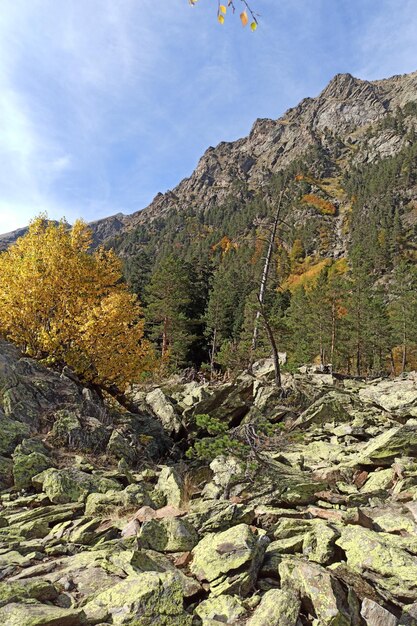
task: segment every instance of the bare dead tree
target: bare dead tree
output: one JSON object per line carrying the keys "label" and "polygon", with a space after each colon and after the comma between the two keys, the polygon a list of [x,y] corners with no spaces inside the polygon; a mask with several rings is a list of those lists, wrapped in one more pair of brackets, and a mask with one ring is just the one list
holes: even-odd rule
{"label": "bare dead tree", "polygon": [[280,221],[280,217],[282,206],[282,201],[286,190],[284,186],[280,193],[270,233],[269,241],[261,278],[258,295],[258,308],[255,316],[250,355],[249,369],[252,369],[254,354],[257,346],[259,333],[259,322],[262,317],[266,329],[273,353],[274,363],[276,376],[275,377],[278,386],[281,387],[281,378],[280,373],[278,351],[272,330],[264,308],[264,303],[265,295],[275,242],[278,228]]}

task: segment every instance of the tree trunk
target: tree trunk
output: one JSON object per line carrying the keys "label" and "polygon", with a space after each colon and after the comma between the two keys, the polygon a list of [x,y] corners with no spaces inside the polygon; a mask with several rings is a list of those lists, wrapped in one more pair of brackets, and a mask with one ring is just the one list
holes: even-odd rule
{"label": "tree trunk", "polygon": [[407,333],[406,328],[405,313],[403,308],[403,336],[402,357],[402,366],[401,373],[404,373],[406,367],[407,357]]}
{"label": "tree trunk", "polygon": [[336,340],[336,304],[333,300],[332,307],[332,318],[331,339],[330,357],[330,361],[332,368],[332,372],[333,370],[333,365],[335,348]]}
{"label": "tree trunk", "polygon": [[250,356],[249,369],[251,369],[253,362],[253,357],[257,346],[258,338],[258,334],[259,319],[261,315],[261,308],[263,305],[267,282],[272,256],[276,234],[278,226],[281,207],[284,190],[282,190],[279,197],[277,208],[275,214],[269,241],[268,248],[263,269],[260,286],[258,297],[260,308],[257,310],[254,324]]}
{"label": "tree trunk", "polygon": [[168,319],[169,318],[165,317],[163,323],[162,344],[162,360],[164,360],[165,359],[168,352]]}
{"label": "tree trunk", "polygon": [[274,335],[264,308],[260,302],[260,307],[259,311],[263,318],[264,323],[268,336],[271,346],[273,357],[275,377],[275,382],[277,387],[281,389],[282,385],[280,366],[279,359],[278,349],[276,343]]}

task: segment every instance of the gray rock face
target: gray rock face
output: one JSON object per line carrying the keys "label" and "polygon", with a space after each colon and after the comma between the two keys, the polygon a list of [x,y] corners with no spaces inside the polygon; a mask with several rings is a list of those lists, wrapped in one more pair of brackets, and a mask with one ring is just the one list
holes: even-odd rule
{"label": "gray rock face", "polygon": [[23,358],[16,348],[0,339],[0,408],[6,417],[27,425],[30,429],[35,430],[39,429],[41,418],[48,413],[61,409],[65,406],[80,406],[83,402],[82,387],[70,379],[62,376],[47,369],[32,359]]}
{"label": "gray rock face", "polygon": [[33,435],[42,447],[40,432],[50,430],[43,438],[50,447],[97,454],[104,452],[108,443],[108,453],[133,465],[143,458],[159,457],[171,448],[172,442],[160,423],[149,413],[132,414],[124,413],[121,419],[107,408],[96,393],[82,386],[73,375],[64,368],[65,374],[60,374],[49,369],[32,359],[24,357],[14,346],[0,339],[0,466],[3,470],[0,474],[0,484],[3,489],[13,485],[13,472],[19,488],[30,486],[32,477],[42,470],[54,465],[53,459],[49,461],[47,448],[19,452],[14,458],[14,470],[11,458],[19,444]]}
{"label": "gray rock face", "polygon": [[158,388],[146,395],[146,401],[153,411],[156,416],[161,422],[165,430],[170,434],[178,434],[182,425],[178,415],[172,403],[166,396],[161,389]]}
{"label": "gray rock face", "polygon": [[368,626],[398,626],[398,619],[391,613],[373,601],[367,598],[366,597],[362,603],[361,614],[365,621]]}

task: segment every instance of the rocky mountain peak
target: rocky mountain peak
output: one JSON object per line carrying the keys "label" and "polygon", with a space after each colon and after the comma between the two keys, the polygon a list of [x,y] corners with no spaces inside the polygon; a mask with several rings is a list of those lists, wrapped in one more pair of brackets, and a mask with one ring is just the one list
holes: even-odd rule
{"label": "rocky mountain peak", "polygon": [[[182,181],[172,190],[157,194],[149,206],[130,215],[120,214],[94,222],[92,226],[95,244],[102,243],[169,213],[197,207],[203,212],[214,206],[220,206],[239,185],[256,192],[272,174],[286,167],[324,137],[329,131],[343,142],[356,141],[358,131],[365,129],[410,102],[417,101],[417,72],[376,81],[361,80],[348,73],[337,74],[317,97],[304,99],[295,107],[288,110],[278,119],[256,119],[248,136],[235,141],[219,143],[216,147],[210,146],[201,157],[194,172]],[[372,160],[379,155],[386,156],[402,146],[402,141],[393,141],[391,137],[383,137],[373,147]],[[6,247],[25,231],[20,230],[0,237],[0,249]]]}

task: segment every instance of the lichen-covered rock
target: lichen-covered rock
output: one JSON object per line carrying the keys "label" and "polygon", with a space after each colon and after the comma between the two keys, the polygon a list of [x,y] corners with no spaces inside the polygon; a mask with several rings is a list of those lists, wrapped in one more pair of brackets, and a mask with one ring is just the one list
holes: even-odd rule
{"label": "lichen-covered rock", "polygon": [[53,463],[49,457],[42,453],[38,452],[33,452],[29,454],[15,453],[13,456],[13,472],[14,484],[18,489],[27,488],[32,485],[32,478],[50,467]]}
{"label": "lichen-covered rock", "polygon": [[386,490],[393,486],[394,478],[394,473],[392,468],[388,468],[377,471],[371,473],[362,487],[360,492],[366,493],[370,493],[374,491]]}
{"label": "lichen-covered rock", "polygon": [[180,418],[174,406],[164,393],[160,388],[156,388],[151,392],[146,395],[146,401],[156,416],[160,421],[166,431],[170,434],[178,434],[182,426]]}
{"label": "lichen-covered rock", "polygon": [[346,526],[341,533],[341,537],[335,542],[346,552],[347,562],[352,569],[371,581],[384,592],[388,592],[394,597],[413,600],[417,599],[417,557],[409,553],[405,548],[408,540],[385,533],[377,533],[370,530],[355,526]]}
{"label": "lichen-covered rock", "polygon": [[189,551],[193,549],[198,542],[198,535],[195,529],[187,520],[173,517],[158,520],[154,519],[144,523],[138,536],[138,544],[142,547],[162,552],[174,552]]}
{"label": "lichen-covered rock", "polygon": [[82,626],[86,624],[85,615],[83,609],[66,609],[44,604],[30,603],[26,604],[22,603],[11,603],[0,608],[0,622],[5,626]]}
{"label": "lichen-covered rock", "polygon": [[137,455],[137,451],[132,447],[127,439],[122,434],[115,430],[114,430],[108,442],[107,447],[107,453],[114,457],[117,460],[123,459],[130,465],[134,463],[136,459]]}
{"label": "lichen-covered rock", "polygon": [[303,554],[311,561],[323,564],[328,564],[333,556],[335,547],[335,541],[339,536],[340,533],[334,528],[321,520],[302,520],[282,518],[276,525],[272,531],[274,539],[269,545],[266,551],[263,570],[267,572],[276,571],[278,566],[282,559],[282,555],[289,554]]}
{"label": "lichen-covered rock", "polygon": [[417,602],[410,605],[403,606],[403,611],[399,622],[399,626],[417,626]]}
{"label": "lichen-covered rock", "polygon": [[131,624],[135,626],[191,626],[192,617],[184,612],[183,605],[183,594],[180,584],[171,573],[146,572],[142,574],[133,575],[98,595],[83,607],[89,620],[95,623],[99,621],[109,621],[113,624]]}
{"label": "lichen-covered rock", "polygon": [[374,438],[360,451],[358,463],[386,466],[391,465],[396,457],[407,456],[417,456],[417,420],[410,421],[406,424],[399,427],[394,427]]}
{"label": "lichen-covered rock", "polygon": [[400,513],[398,509],[387,507],[382,513],[373,517],[374,527],[377,530],[389,533],[402,534],[414,534],[416,530],[416,525],[410,514],[409,517]]}
{"label": "lichen-covered rock", "polygon": [[245,616],[246,610],[239,598],[235,596],[223,595],[215,597],[211,597],[201,602],[195,610],[195,614],[202,620],[202,626],[212,626],[212,624],[233,624],[240,623],[237,621]]}
{"label": "lichen-covered rock", "polygon": [[254,507],[249,505],[237,504],[223,500],[208,500],[200,498],[196,500],[191,501],[189,511],[187,518],[197,529],[202,534],[222,531],[242,523],[247,524],[251,524],[254,520],[255,516]]}
{"label": "lichen-covered rock", "polygon": [[181,508],[185,503],[186,496],[184,482],[177,470],[175,468],[164,466],[161,471],[155,488],[164,496],[166,504]]}
{"label": "lichen-covered rock", "polygon": [[82,387],[69,378],[46,368],[34,360],[22,356],[18,349],[9,343],[0,339],[0,407],[9,418],[27,425],[32,432],[39,429],[40,421],[46,412],[51,413],[65,405],[83,405]]}
{"label": "lichen-covered rock", "polygon": [[13,482],[13,463],[11,459],[0,456],[0,490],[6,489],[12,486]]}
{"label": "lichen-covered rock", "polygon": [[341,424],[352,420],[351,410],[353,407],[353,401],[350,395],[336,390],[332,390],[325,395],[321,397],[308,407],[299,417],[294,425],[298,427],[306,428],[312,425],[321,425],[325,423]]}
{"label": "lichen-covered rock", "polygon": [[48,497],[52,503],[64,503],[75,502],[90,493],[95,492],[104,493],[110,490],[117,490],[121,486],[115,481],[95,475],[91,475],[76,469],[62,469],[60,470],[51,468],[46,470],[32,479],[33,483],[42,485],[42,489]]}
{"label": "lichen-covered rock", "polygon": [[202,539],[193,550],[193,560],[190,567],[199,580],[205,580],[209,582],[212,595],[231,594],[238,593],[244,596],[250,591],[260,567],[266,547],[269,542],[263,531],[259,531],[244,524],[240,524],[224,532],[209,534]]}
{"label": "lichen-covered rock", "polygon": [[259,605],[252,616],[247,623],[247,626],[296,626],[299,614],[301,604],[299,599],[296,594],[280,589],[272,589],[265,593]]}
{"label": "lichen-covered rock", "polygon": [[78,412],[72,411],[60,410],[55,413],[55,421],[51,432],[50,439],[51,443],[56,446],[85,451],[100,452],[104,449],[110,437],[110,430],[95,417],[91,416],[81,416]]}
{"label": "lichen-covered rock", "polygon": [[22,441],[23,438],[28,436],[30,432],[30,429],[28,425],[7,417],[0,411],[0,455],[5,456],[10,456],[13,452],[18,444]]}
{"label": "lichen-covered rock", "polygon": [[184,415],[191,421],[193,415],[207,414],[228,424],[240,422],[249,411],[253,398],[253,377],[246,375],[242,375],[233,383],[226,383],[216,387],[211,395],[197,403],[190,409],[185,411]]}
{"label": "lichen-covered rock", "polygon": [[306,607],[311,607],[317,617],[319,626],[353,626],[347,597],[340,583],[333,577],[329,571],[320,565],[295,558],[285,558],[279,566],[279,572],[282,589],[290,593],[297,593],[301,600],[301,604]]}
{"label": "lichen-covered rock", "polygon": [[375,403],[382,407],[387,411],[400,415],[408,415],[417,417],[417,376],[415,372],[412,372],[394,380],[381,380],[376,383],[370,384],[360,389],[359,394],[360,399],[369,403]]}
{"label": "lichen-covered rock", "polygon": [[104,517],[108,516],[116,509],[124,505],[124,499],[121,491],[116,492],[116,491],[111,490],[105,493],[92,493],[87,496],[85,510],[86,517]]}
{"label": "lichen-covered rock", "polygon": [[0,607],[12,602],[20,602],[29,599],[35,599],[41,602],[53,601],[58,595],[56,588],[52,584],[45,580],[29,579],[12,582],[0,582]]}
{"label": "lichen-covered rock", "polygon": [[59,447],[68,445],[71,438],[77,433],[81,431],[81,424],[78,415],[74,412],[62,410],[56,412],[55,419],[50,435],[51,443]]}

